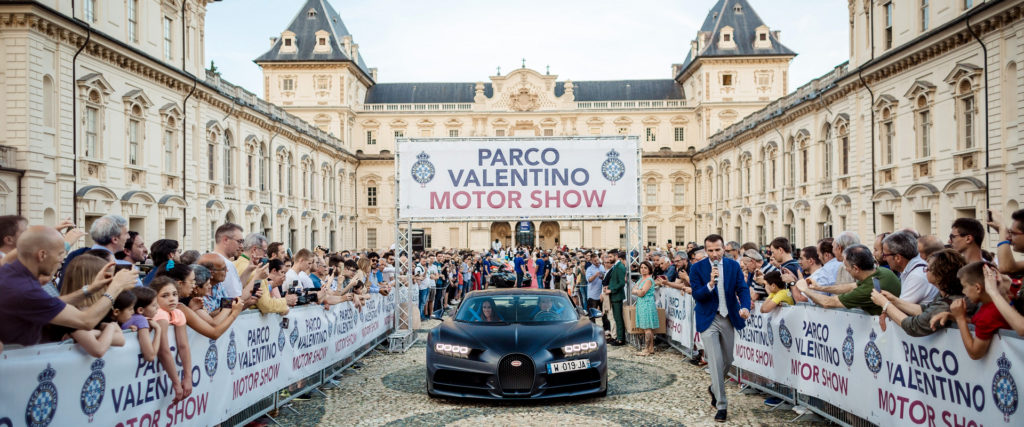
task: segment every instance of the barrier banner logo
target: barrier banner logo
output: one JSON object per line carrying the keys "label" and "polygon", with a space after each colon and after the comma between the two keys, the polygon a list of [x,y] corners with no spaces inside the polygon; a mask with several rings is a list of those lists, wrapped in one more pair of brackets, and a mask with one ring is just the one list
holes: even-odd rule
{"label": "barrier banner logo", "polygon": [[106,379],[102,371],[104,364],[103,359],[97,359],[91,366],[91,373],[84,383],[80,397],[80,403],[83,413],[88,416],[90,423],[102,403],[106,388]]}

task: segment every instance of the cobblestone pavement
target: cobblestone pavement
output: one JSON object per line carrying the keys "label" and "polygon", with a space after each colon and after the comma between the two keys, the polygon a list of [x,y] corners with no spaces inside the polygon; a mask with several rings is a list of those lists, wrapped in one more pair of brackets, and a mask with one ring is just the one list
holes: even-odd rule
{"label": "cobblestone pavement", "polygon": [[[282,409],[277,421],[286,426],[375,426],[384,425],[407,426],[425,425],[478,426],[598,426],[626,425],[637,426],[723,425],[713,421],[714,413],[706,389],[711,382],[705,371],[688,363],[684,356],[666,346],[660,346],[654,356],[639,357],[630,346],[609,347],[609,392],[607,397],[536,403],[501,404],[489,402],[434,400],[426,396],[424,328],[417,344],[404,354],[389,354],[374,350],[362,360],[362,368],[346,370],[340,378],[338,388],[326,391],[326,398],[314,393],[310,400],[293,403],[297,413]],[[771,409],[763,404],[763,396],[741,393],[736,383],[730,383],[727,389],[730,404],[728,425],[822,425],[821,420],[790,422],[796,415],[792,410]],[[432,320],[425,328],[434,327],[439,322]]]}

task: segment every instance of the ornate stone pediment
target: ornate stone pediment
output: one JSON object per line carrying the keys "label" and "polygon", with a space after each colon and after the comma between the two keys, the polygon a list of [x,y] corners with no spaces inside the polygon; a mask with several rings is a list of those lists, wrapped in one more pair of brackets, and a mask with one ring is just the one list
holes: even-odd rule
{"label": "ornate stone pediment", "polygon": [[[556,75],[542,74],[528,68],[519,68],[504,76],[492,76],[491,81],[493,89],[493,95],[489,98],[484,95],[483,84],[477,84],[474,99],[476,105],[473,109],[489,111],[501,110],[522,112],[571,108],[574,104],[573,86],[571,82],[558,83]],[[563,92],[561,96],[556,96],[555,91],[558,85],[563,85]]]}

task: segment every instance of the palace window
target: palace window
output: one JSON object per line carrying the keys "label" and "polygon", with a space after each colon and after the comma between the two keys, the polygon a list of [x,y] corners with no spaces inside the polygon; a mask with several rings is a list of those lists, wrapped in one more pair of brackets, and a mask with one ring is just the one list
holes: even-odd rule
{"label": "palace window", "polygon": [[176,143],[175,130],[169,127],[164,129],[163,137],[164,157],[164,173],[171,174],[175,172],[175,160],[176,156],[175,153]]}
{"label": "palace window", "polygon": [[720,189],[720,194],[722,194],[723,198],[728,199],[730,196],[730,174],[731,170],[728,166],[724,166],[722,170],[722,176],[719,181]]}
{"label": "palace window", "polygon": [[657,238],[657,227],[655,226],[648,226],[647,229],[647,243],[648,245],[655,244],[656,246]]}
{"label": "palace window", "polygon": [[929,0],[921,0],[920,13],[921,31],[927,31],[929,27]]}
{"label": "palace window", "polygon": [[128,39],[132,42],[138,42],[138,0],[129,0],[127,5],[128,31]]}
{"label": "palace window", "polygon": [[824,128],[824,142],[823,165],[823,180],[827,182],[832,179],[834,145],[834,142],[832,137],[831,126],[827,123]]}
{"label": "palace window", "polygon": [[394,137],[396,140],[400,138],[404,138],[404,130],[394,130]]}
{"label": "palace window", "polygon": [[895,128],[892,115],[887,108],[883,114],[883,120],[881,124],[882,152],[882,165],[891,165],[893,162],[893,146],[895,139]]}
{"label": "palace window", "polygon": [[846,124],[839,125],[840,156],[839,166],[840,168],[839,173],[844,176],[849,174],[850,139],[849,138],[848,128]]}
{"label": "palace window", "polygon": [[505,135],[505,130],[503,129],[496,129],[495,132],[495,136],[500,137],[504,137]]}
{"label": "palace window", "polygon": [[655,142],[656,140],[657,133],[657,129],[654,127],[648,127],[645,129],[646,141],[649,142]]}
{"label": "palace window", "polygon": [[329,77],[325,76],[320,76],[315,79],[315,86],[316,90],[321,91],[325,91],[329,89],[329,85],[330,81]]}
{"label": "palace window", "polygon": [[99,135],[100,126],[99,119],[99,108],[91,105],[86,107],[85,116],[85,131],[86,135],[85,142],[85,157],[89,157],[98,158],[100,154],[99,149],[100,140]]}
{"label": "palace window", "polygon": [[225,185],[229,186],[234,185],[233,179],[232,144],[232,138],[229,131],[224,131],[223,150],[223,180]]}
{"label": "palace window", "polygon": [[917,133],[918,157],[929,157],[931,153],[930,133],[932,125],[930,111],[931,110],[925,109],[917,112]]}
{"label": "palace window", "polygon": [[213,181],[215,180],[215,174],[216,164],[215,160],[216,150],[216,141],[212,138],[207,139],[207,158],[208,180]]}
{"label": "palace window", "polygon": [[377,247],[377,232],[376,228],[368,228],[366,233],[367,243],[367,247],[372,249]]}
{"label": "palace window", "polygon": [[135,117],[129,118],[128,133],[128,164],[134,166],[138,166],[139,162],[139,152],[142,130],[142,123],[139,118]]}
{"label": "palace window", "polygon": [[367,131],[366,132],[366,144],[369,145],[376,145],[376,131],[374,130],[369,130]]}
{"label": "palace window", "polygon": [[884,5],[885,10],[884,11],[884,43],[885,49],[891,49],[893,46],[893,19],[894,3],[891,1]]}
{"label": "palace window", "polygon": [[377,186],[372,186],[367,188],[367,206],[372,207],[377,207]]}
{"label": "palace window", "polygon": [[292,78],[285,78],[283,79],[282,80],[282,86],[281,86],[283,91],[294,91],[295,89],[295,80]]}
{"label": "palace window", "polygon": [[618,134],[621,135],[628,135],[629,133],[629,128],[627,127],[619,127],[618,130]]}
{"label": "palace window", "polygon": [[457,129],[449,129],[449,137],[455,138],[459,137],[459,130]]}
{"label": "palace window", "polygon": [[683,142],[685,138],[685,128],[683,127],[675,127],[674,130],[674,141],[677,142]]}
{"label": "palace window", "polygon": [[254,173],[256,172],[254,167],[255,159],[254,160],[255,154],[250,146],[246,154],[246,163],[247,187],[252,189],[254,182]]}
{"label": "palace window", "polygon": [[651,180],[645,184],[646,204],[648,205],[652,205],[652,206],[657,204],[657,183]]}
{"label": "palace window", "polygon": [[309,188],[308,183],[312,181],[307,180],[310,174],[304,161],[303,163],[302,176],[301,180],[302,188],[302,194],[303,198],[309,197]]}
{"label": "palace window", "polygon": [[675,230],[674,243],[678,245],[682,244],[686,240],[685,233],[685,226],[675,226]]}
{"label": "palace window", "polygon": [[722,77],[722,86],[724,86],[728,87],[733,85],[733,75],[731,74],[723,74]]}
{"label": "palace window", "polygon": [[173,22],[172,18],[168,17],[164,17],[163,22],[163,43],[164,59],[168,61],[173,60],[173,34],[172,30]]}
{"label": "palace window", "polygon": [[673,203],[676,205],[685,205],[685,186],[682,179],[676,179],[673,185]]}
{"label": "palace window", "polygon": [[796,175],[796,147],[792,138],[790,138],[789,145],[789,152],[787,157],[788,164],[787,185],[792,187],[795,183]]}
{"label": "palace window", "polygon": [[96,0],[86,0],[84,3],[84,17],[87,22],[92,23],[97,22],[96,15]]}
{"label": "palace window", "polygon": [[959,116],[957,122],[959,125],[959,133],[962,149],[971,149],[975,148],[975,141],[976,121],[977,108],[973,91],[969,80],[964,80],[959,84],[958,95],[958,110]]}
{"label": "palace window", "polygon": [[267,166],[268,162],[267,155],[268,155],[265,143],[261,143],[259,149],[259,190],[264,191],[268,188],[267,181]]}

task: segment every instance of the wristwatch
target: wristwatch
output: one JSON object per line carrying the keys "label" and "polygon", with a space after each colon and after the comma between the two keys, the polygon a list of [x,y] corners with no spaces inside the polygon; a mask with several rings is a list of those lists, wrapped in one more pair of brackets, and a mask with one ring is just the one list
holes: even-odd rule
{"label": "wristwatch", "polygon": [[83,287],[81,289],[84,296],[87,297],[89,296],[88,287],[87,283],[86,285],[83,285]]}

